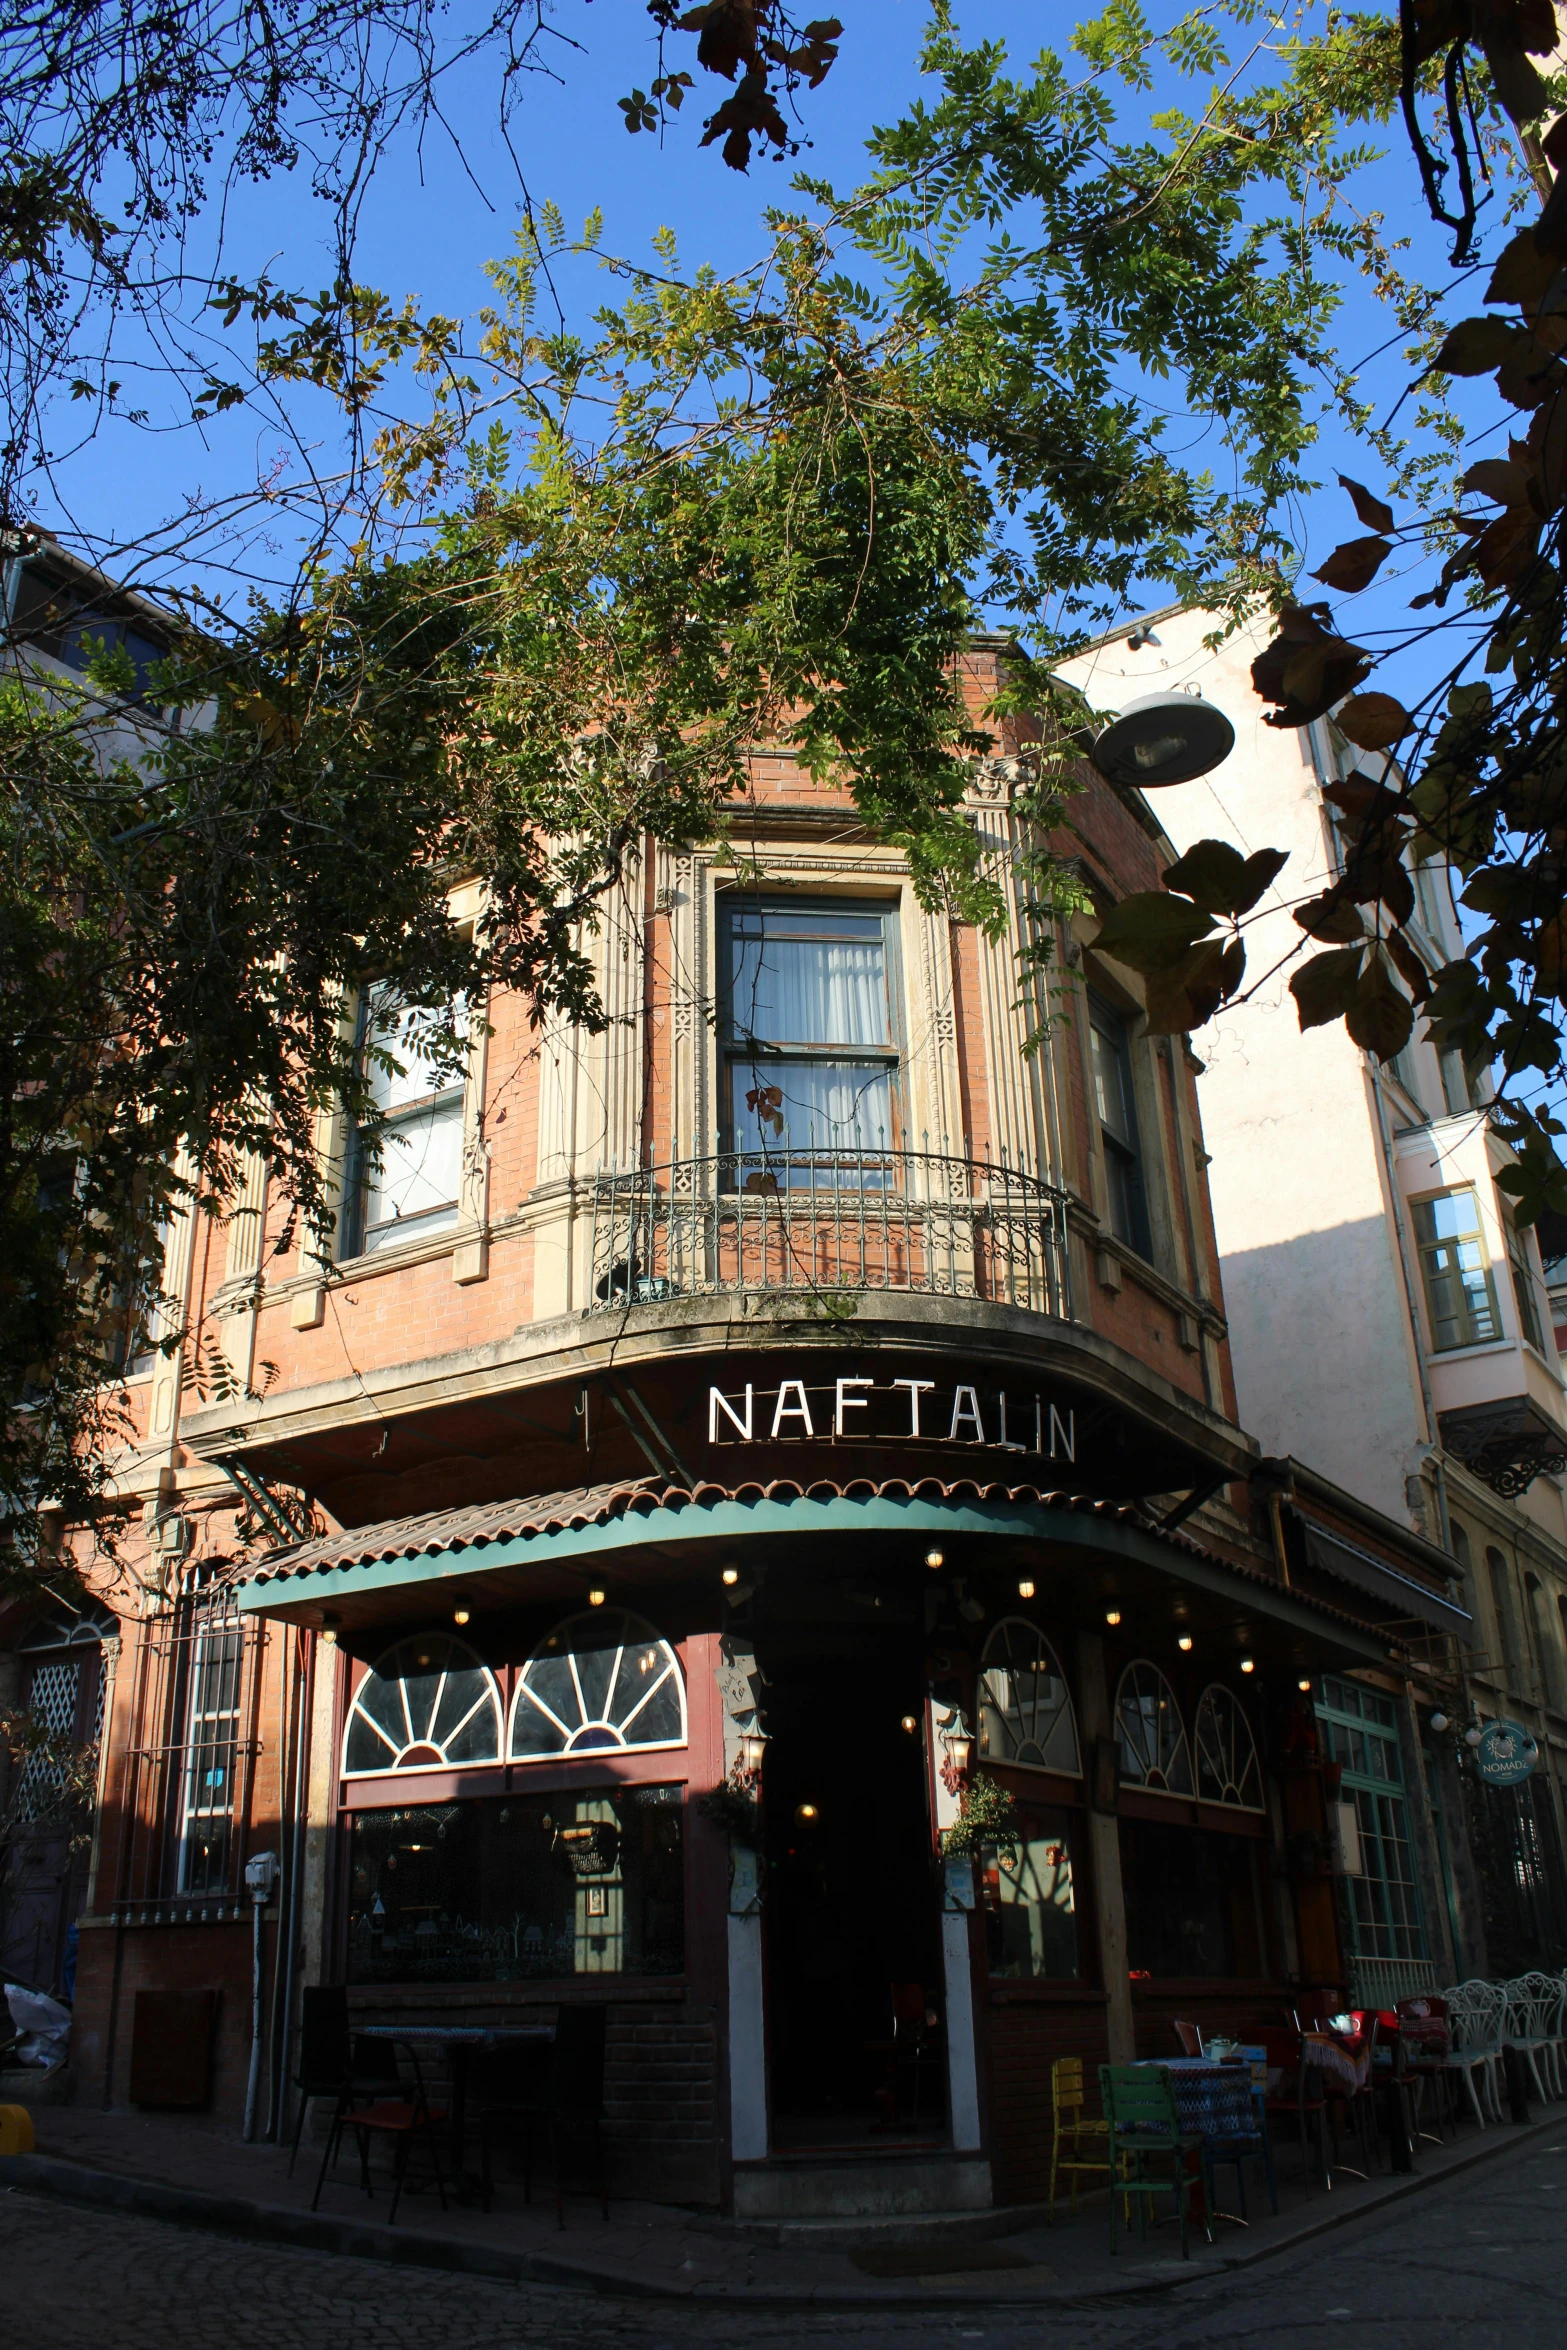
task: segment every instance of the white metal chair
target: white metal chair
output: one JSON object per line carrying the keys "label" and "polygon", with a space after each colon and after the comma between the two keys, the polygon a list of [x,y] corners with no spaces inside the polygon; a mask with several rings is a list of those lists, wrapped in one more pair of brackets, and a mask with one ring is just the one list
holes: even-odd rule
{"label": "white metal chair", "polygon": [[1518,2051],[1526,2063],[1539,2101],[1546,2104],[1555,2096],[1554,2068],[1546,2025],[1546,1978],[1537,1972],[1509,1980],[1501,1986],[1505,1999],[1503,2045]]}
{"label": "white metal chair", "polygon": [[[1461,2079],[1477,2123],[1484,2130],[1489,2119],[1502,2120],[1496,2074],[1499,2067],[1505,2000],[1500,1988],[1474,1980],[1441,1993],[1449,2008],[1450,2046],[1442,2068]],[[1475,2089],[1475,2074],[1480,2075],[1480,2092]]]}
{"label": "white metal chair", "polygon": [[1564,2029],[1564,2019],[1567,2015],[1567,1975],[1557,1976],[1537,1971],[1528,1977],[1536,2004],[1536,2027],[1540,2037],[1542,2062],[1547,2069],[1550,2096],[1560,2099],[1567,2092],[1567,2033]]}

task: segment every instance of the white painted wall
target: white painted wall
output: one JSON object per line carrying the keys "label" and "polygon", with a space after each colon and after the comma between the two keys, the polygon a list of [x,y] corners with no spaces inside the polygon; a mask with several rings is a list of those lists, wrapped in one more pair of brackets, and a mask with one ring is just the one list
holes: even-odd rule
{"label": "white painted wall", "polygon": [[1097,708],[1108,712],[1152,691],[1195,684],[1230,717],[1238,739],[1229,760],[1209,777],[1147,795],[1179,850],[1206,836],[1227,840],[1246,853],[1270,846],[1289,850],[1290,860],[1247,934],[1249,999],[1225,1010],[1192,1039],[1205,1068],[1199,1089],[1241,1422],[1268,1453],[1292,1453],[1396,1519],[1408,1517],[1408,1487],[1426,1450],[1418,1371],[1366,1064],[1340,1024],[1301,1034],[1286,969],[1264,976],[1301,938],[1288,908],[1332,878],[1324,815],[1307,735],[1268,727],[1248,673],[1266,632],[1241,634],[1213,653],[1202,646],[1212,620],[1180,612],[1153,618],[1154,642],[1135,648],[1112,637],[1066,668]]}

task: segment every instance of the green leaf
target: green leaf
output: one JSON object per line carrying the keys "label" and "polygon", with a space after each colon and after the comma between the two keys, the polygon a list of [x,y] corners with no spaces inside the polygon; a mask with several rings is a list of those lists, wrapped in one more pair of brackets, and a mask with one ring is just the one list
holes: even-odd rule
{"label": "green leaf", "polygon": [[1345,1022],[1349,1034],[1356,1043],[1383,1061],[1390,1059],[1407,1043],[1413,1026],[1414,1011],[1412,1003],[1395,982],[1387,962],[1380,953],[1372,953],[1360,978]]}
{"label": "green leaf", "polygon": [[1301,1031],[1345,1017],[1354,1004],[1363,954],[1361,946],[1350,946],[1313,957],[1292,976],[1289,989],[1296,999]]}
{"label": "green leaf", "polygon": [[1096,951],[1108,955],[1147,976],[1172,970],[1189,948],[1213,927],[1210,915],[1187,899],[1161,891],[1135,893],[1118,902],[1107,915],[1093,944]]}

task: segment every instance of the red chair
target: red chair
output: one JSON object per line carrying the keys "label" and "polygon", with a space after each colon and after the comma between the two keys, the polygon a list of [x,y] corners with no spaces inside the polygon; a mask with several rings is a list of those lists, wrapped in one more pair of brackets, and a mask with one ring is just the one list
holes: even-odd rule
{"label": "red chair", "polygon": [[1310,2176],[1311,2165],[1307,2150],[1307,2119],[1314,2121],[1323,2183],[1331,2191],[1331,2164],[1327,2132],[1328,2098],[1322,2093],[1319,2076],[1305,2061],[1302,2033],[1267,2027],[1258,2035],[1266,2056],[1270,2076],[1277,2073],[1283,2077],[1266,2093],[1265,2110],[1269,2118],[1294,2118],[1300,2132],[1304,2175]]}
{"label": "red chair", "polygon": [[365,2107],[354,2107],[350,2100],[376,2075],[378,2058],[385,2066],[386,2086],[404,2089],[390,2043],[359,2037],[354,2043],[352,2071],[335,2107],[311,2206],[314,2212],[346,2128],[355,2132],[360,2159],[360,2183],[367,2195],[373,2195],[368,2164],[371,2134],[389,2139],[393,2145],[393,2194],[388,2223],[394,2225],[415,2137],[422,2137],[428,2149],[443,2212],[448,2208],[437,2131],[446,2118],[446,2108],[429,2104],[416,2048],[409,2048],[413,2074],[413,2094],[383,2098]]}

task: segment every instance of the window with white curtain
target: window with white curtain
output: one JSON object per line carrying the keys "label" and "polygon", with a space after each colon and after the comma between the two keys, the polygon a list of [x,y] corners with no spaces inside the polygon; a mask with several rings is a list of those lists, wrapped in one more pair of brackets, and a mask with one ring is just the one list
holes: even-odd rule
{"label": "window with white curtain", "polygon": [[[343,1254],[366,1255],[450,1229],[459,1218],[463,1145],[464,1077],[434,1046],[439,1015],[407,1006],[392,988],[384,986],[366,990],[359,1013],[358,1042],[368,1086],[385,1122],[374,1146],[362,1131],[353,1136],[349,1156]],[[465,1010],[459,1004],[455,1023],[460,1035],[466,1026]]]}
{"label": "window with white curtain", "polygon": [[721,1010],[724,1056],[726,1145],[751,1173],[809,1184],[813,1170],[831,1175],[851,1158],[890,1152],[901,1146],[898,1026],[895,1007],[896,914],[889,908],[826,901],[764,900],[736,892],[721,900]]}

